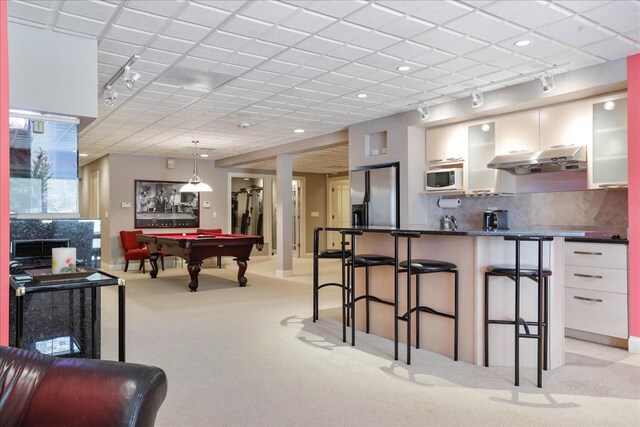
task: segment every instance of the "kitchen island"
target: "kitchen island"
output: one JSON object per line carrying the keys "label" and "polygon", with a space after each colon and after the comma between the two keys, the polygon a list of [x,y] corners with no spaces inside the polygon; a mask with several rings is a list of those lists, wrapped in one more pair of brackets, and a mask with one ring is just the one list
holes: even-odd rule
{"label": "kitchen island", "polygon": [[[544,243],[543,266],[554,272],[549,279],[549,367],[552,369],[564,365],[564,238],[569,237],[580,238],[589,236],[591,232],[575,230],[546,230],[542,229],[485,231],[481,230],[446,231],[417,228],[403,228],[402,231],[417,232],[422,237],[412,240],[412,259],[424,258],[456,263],[459,273],[459,360],[480,365],[484,362],[484,274],[488,265],[515,264],[515,243],[503,238],[509,236],[529,237],[548,236],[554,239]],[[453,356],[453,336],[450,319],[427,315],[420,316],[420,334],[421,348],[451,357]],[[451,275],[436,273],[422,279],[421,300],[437,311],[452,312],[454,297]],[[363,234],[357,237],[357,254],[367,253],[394,256],[394,237],[389,233],[397,229],[386,227],[356,227],[352,230],[362,230]],[[507,277],[493,277],[491,283],[490,318],[512,320],[514,316],[514,282]],[[512,326],[493,325],[490,334],[490,358],[492,366],[514,366],[514,335]],[[372,269],[370,275],[370,294],[392,302],[394,294],[394,268],[390,266]],[[393,340],[393,306],[371,303],[370,314],[370,332]],[[536,320],[537,285],[532,280],[521,278],[521,317],[529,321]],[[521,367],[536,367],[535,340],[521,340]],[[536,242],[521,242],[521,266],[536,266],[538,254]],[[364,269],[356,269],[356,295],[364,295]],[[401,312],[405,311],[406,276],[401,273],[399,299]],[[364,331],[364,310],[357,305],[356,314],[356,328]],[[398,258],[401,262],[406,259],[406,240],[400,237]],[[406,337],[405,325],[401,323],[399,332],[400,342]],[[340,231],[340,228],[324,228],[325,231]]]}

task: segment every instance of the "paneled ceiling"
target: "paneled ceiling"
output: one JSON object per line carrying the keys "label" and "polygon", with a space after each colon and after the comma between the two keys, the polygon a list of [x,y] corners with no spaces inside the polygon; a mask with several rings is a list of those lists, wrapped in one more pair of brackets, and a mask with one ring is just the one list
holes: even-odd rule
{"label": "paneled ceiling", "polygon": [[[7,7],[10,21],[97,39],[98,43],[99,117],[80,134],[83,165],[108,153],[151,154],[170,157],[191,157],[193,149],[192,140],[200,140],[199,149],[218,159],[339,131],[349,125],[413,109],[424,100],[433,105],[465,97],[473,87],[486,91],[537,79],[546,69],[557,74],[613,60],[640,52],[640,1],[190,1],[10,0]],[[118,79],[113,88],[119,93],[113,108],[103,105],[103,87],[134,53],[141,57],[131,68],[141,75],[131,91]],[[322,162],[333,163],[334,147],[325,156],[306,154],[305,167],[319,169]],[[205,89],[206,81],[224,77],[230,80],[214,89]],[[525,39],[531,43],[519,48],[514,42]],[[400,72],[401,65],[410,67]]]}

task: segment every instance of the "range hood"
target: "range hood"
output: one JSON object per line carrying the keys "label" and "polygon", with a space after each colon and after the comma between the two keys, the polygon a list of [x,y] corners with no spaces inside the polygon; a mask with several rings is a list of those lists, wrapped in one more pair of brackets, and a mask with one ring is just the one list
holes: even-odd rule
{"label": "range hood", "polygon": [[577,171],[586,170],[587,166],[586,150],[586,146],[563,146],[535,152],[519,152],[495,156],[487,166],[488,168],[501,169],[516,175],[522,175],[534,173],[569,171]]}

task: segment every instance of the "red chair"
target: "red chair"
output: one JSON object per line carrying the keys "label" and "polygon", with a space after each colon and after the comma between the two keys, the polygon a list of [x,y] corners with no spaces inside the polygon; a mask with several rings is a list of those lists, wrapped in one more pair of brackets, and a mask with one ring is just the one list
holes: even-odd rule
{"label": "red chair", "polygon": [[[145,244],[136,240],[136,235],[144,233],[142,230],[135,230],[131,231],[120,231],[120,237],[122,246],[124,250],[125,265],[124,272],[127,272],[130,261],[140,260],[139,270],[142,269],[143,273],[146,272],[144,260],[150,259],[150,254]],[[164,272],[164,254],[160,254],[159,258],[161,261],[162,269]]]}
{"label": "red chair", "polygon": [[[222,229],[208,229],[198,228],[196,232],[199,235],[211,235],[222,234]],[[217,268],[222,268],[221,261],[221,256],[217,256]]]}

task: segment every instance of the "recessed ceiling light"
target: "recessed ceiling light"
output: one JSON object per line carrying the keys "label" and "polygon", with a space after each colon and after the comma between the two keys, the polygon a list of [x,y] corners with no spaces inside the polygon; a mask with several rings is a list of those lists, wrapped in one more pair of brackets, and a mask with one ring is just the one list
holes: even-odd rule
{"label": "recessed ceiling light", "polygon": [[366,98],[367,96],[367,94],[365,93],[361,93],[357,94],[357,97],[360,98]]}
{"label": "recessed ceiling light", "polygon": [[206,154],[202,153],[204,154],[200,154],[200,157],[205,158],[210,157],[208,156],[210,155]]}
{"label": "recessed ceiling light", "polygon": [[79,157],[88,157],[88,154],[84,153],[79,153]]}
{"label": "recessed ceiling light", "polygon": [[615,107],[615,102],[611,101],[608,101],[604,103],[603,108],[608,111],[610,111],[614,109]]}
{"label": "recessed ceiling light", "polygon": [[395,68],[399,71],[408,71],[412,68],[410,66],[406,65],[402,65]]}
{"label": "recessed ceiling light", "polygon": [[524,40],[519,40],[515,42],[514,43],[515,46],[520,47],[524,47],[530,44],[531,42],[530,40],[522,39]]}
{"label": "recessed ceiling light", "polygon": [[294,132],[297,133],[303,133],[305,132],[304,129],[295,129]]}

